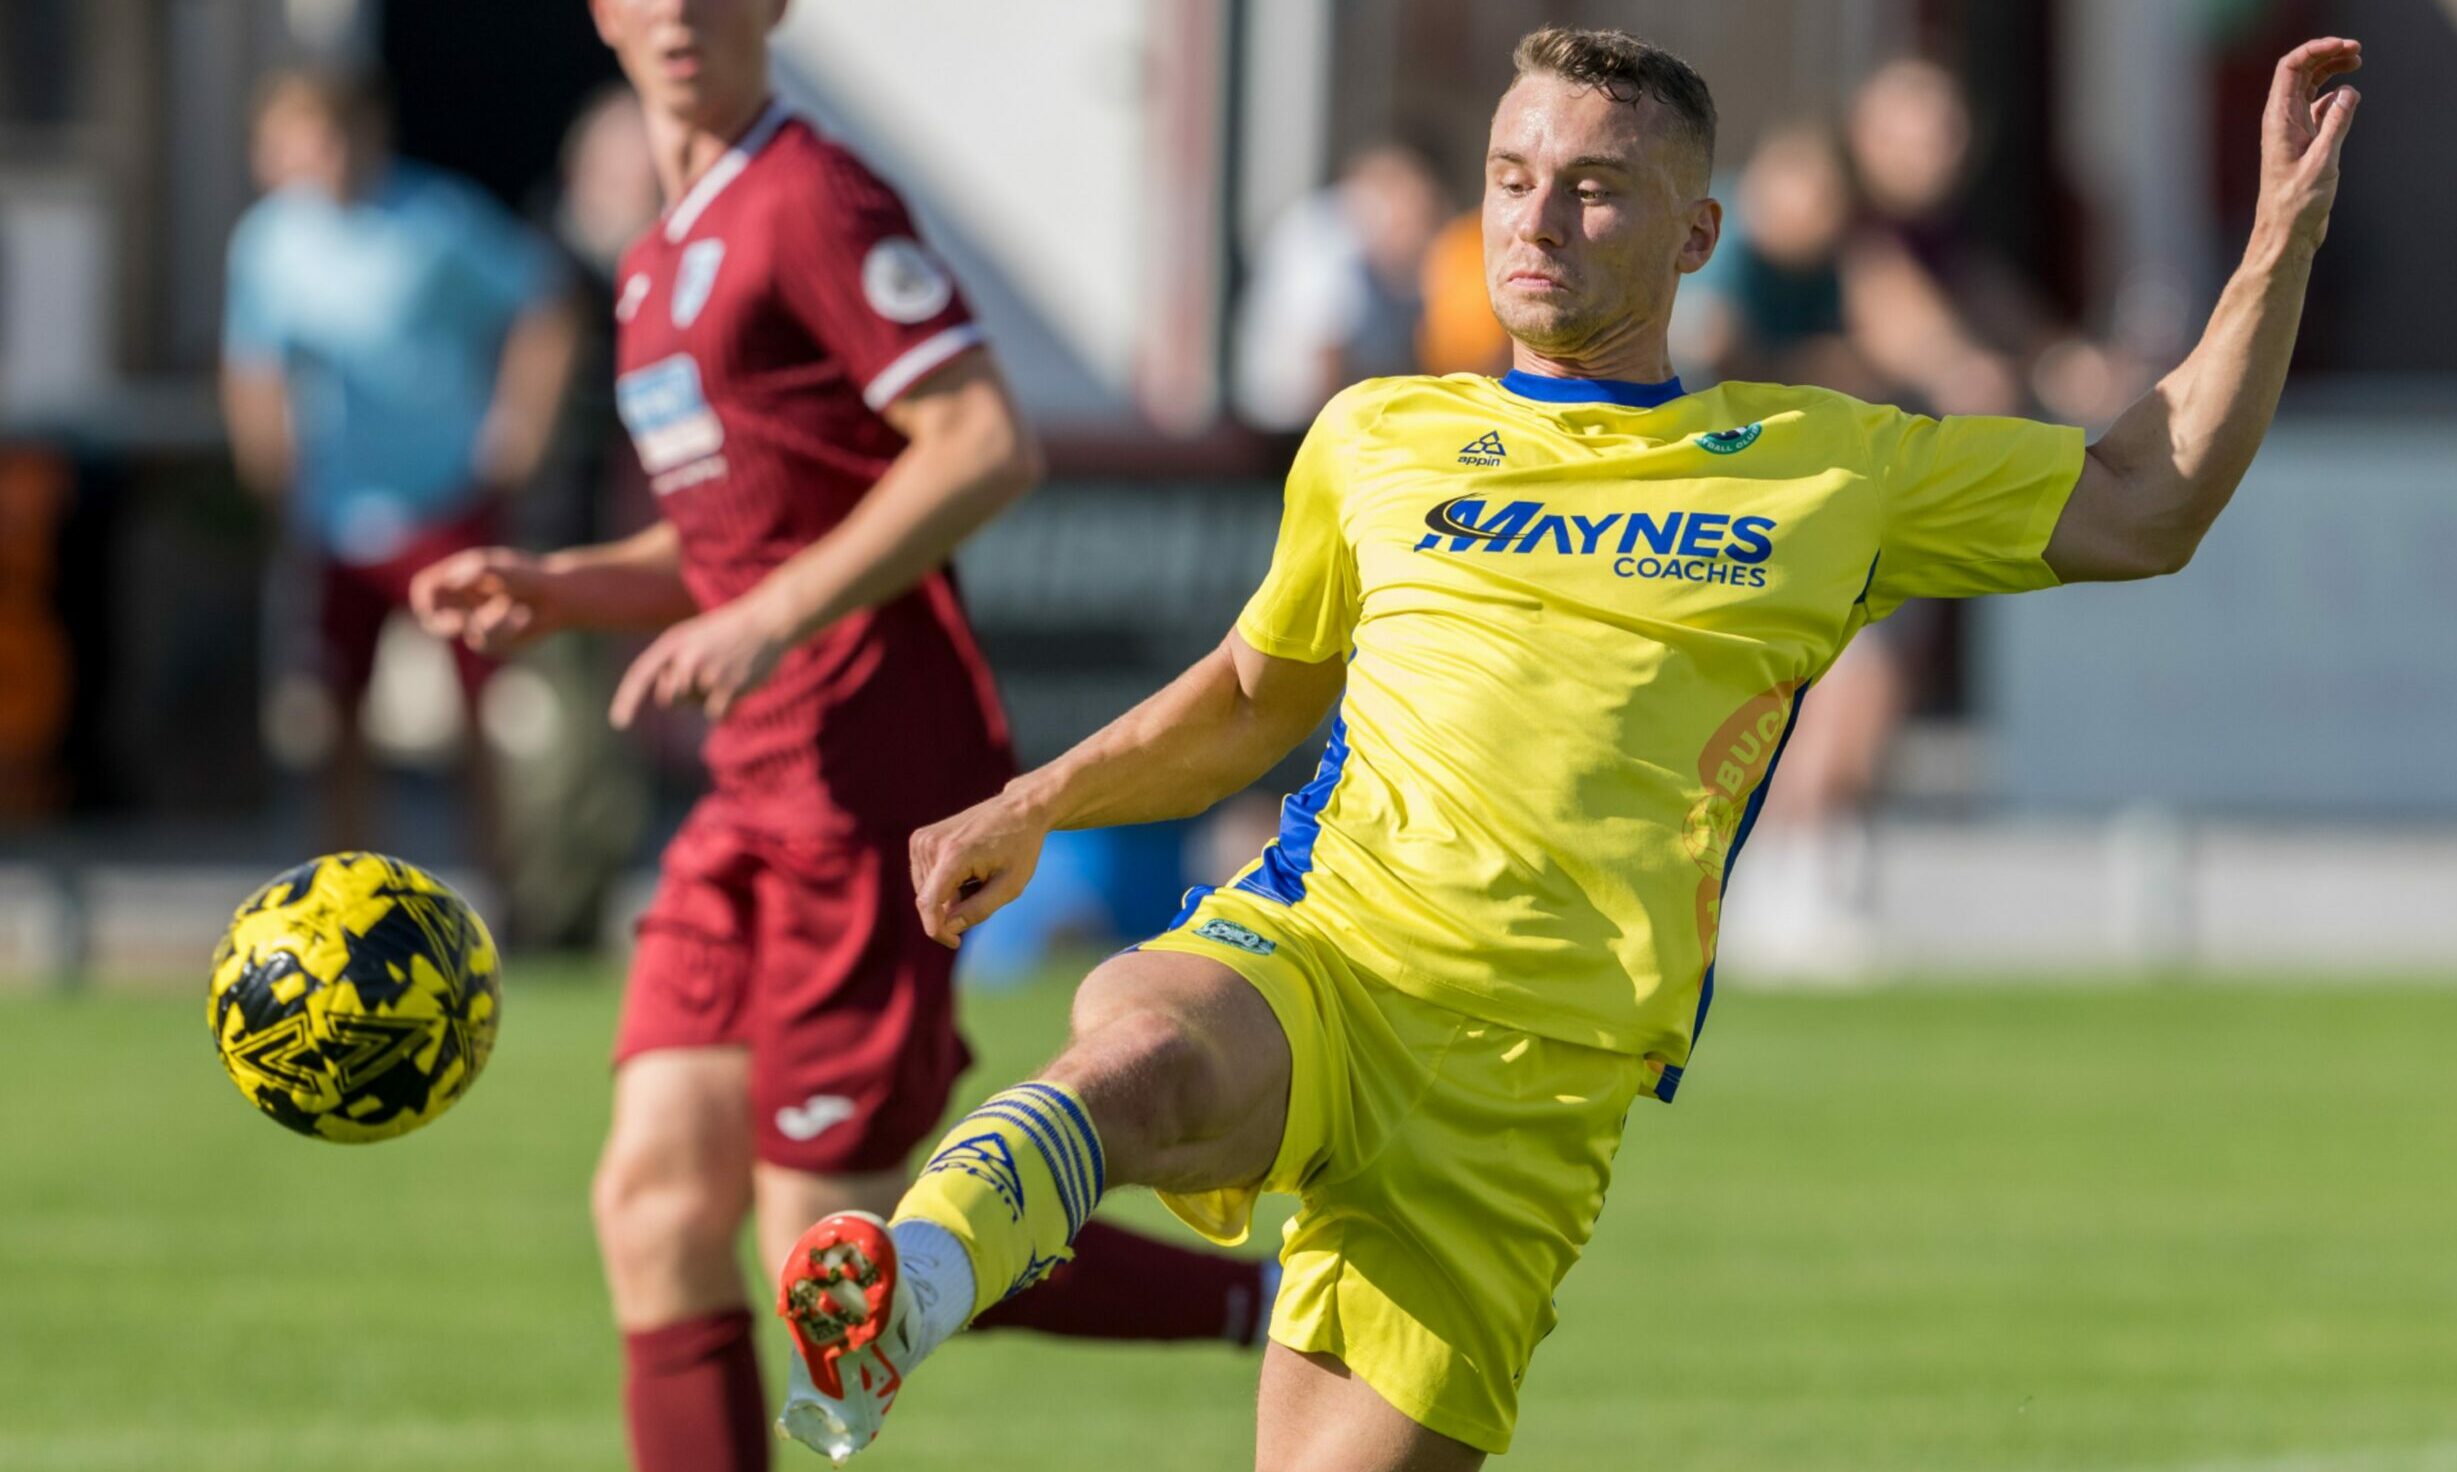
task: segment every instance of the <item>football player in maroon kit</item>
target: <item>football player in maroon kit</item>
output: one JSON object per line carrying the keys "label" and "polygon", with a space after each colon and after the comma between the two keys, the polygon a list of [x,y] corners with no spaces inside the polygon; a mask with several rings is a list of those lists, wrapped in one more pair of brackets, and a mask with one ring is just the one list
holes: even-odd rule
{"label": "football player in maroon kit", "polygon": [[[662,630],[622,679],[611,716],[626,726],[647,703],[705,707],[712,786],[665,853],[660,886],[643,920],[617,1041],[613,1120],[593,1192],[599,1238],[626,1353],[625,1408],[638,1467],[725,1472],[767,1465],[765,1411],[734,1243],[745,1214],[756,1217],[762,1260],[776,1265],[808,1223],[839,1209],[887,1210],[903,1189],[908,1154],[936,1124],[967,1055],[952,1018],[951,955],[922,932],[905,854],[912,829],[995,793],[1014,772],[1003,714],[946,564],[959,542],[1034,484],[1039,457],[948,271],[922,242],[897,195],[842,146],[770,100],[766,41],[787,0],[590,0],[597,26],[643,99],[668,207],[618,272],[618,403],[664,516],[629,540],[538,556],[496,547],[455,554],[418,575],[413,602],[429,629],[498,654],[562,628]],[[1266,1265],[1194,1253],[1112,1229],[1078,1239],[1076,1261],[987,1321],[1100,1337],[1255,1339],[1269,1302]]]}

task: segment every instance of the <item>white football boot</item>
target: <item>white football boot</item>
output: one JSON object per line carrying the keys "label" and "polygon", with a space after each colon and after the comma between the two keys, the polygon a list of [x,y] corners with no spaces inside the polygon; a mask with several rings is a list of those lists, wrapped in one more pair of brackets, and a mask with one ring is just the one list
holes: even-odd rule
{"label": "white football boot", "polygon": [[868,1212],[840,1212],[819,1220],[797,1241],[784,1266],[777,1311],[789,1324],[797,1350],[777,1431],[826,1455],[839,1467],[873,1442],[912,1362],[914,1308],[909,1294],[902,1293],[897,1253],[885,1221]]}

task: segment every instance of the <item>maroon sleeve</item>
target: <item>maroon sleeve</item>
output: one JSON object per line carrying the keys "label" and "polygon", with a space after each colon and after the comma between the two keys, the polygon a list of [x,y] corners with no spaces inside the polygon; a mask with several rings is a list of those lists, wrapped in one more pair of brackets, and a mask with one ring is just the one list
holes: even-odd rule
{"label": "maroon sleeve", "polygon": [[921,239],[902,201],[888,185],[848,153],[823,143],[812,183],[789,212],[790,229],[779,232],[778,276],[786,305],[807,328],[841,358],[872,410],[882,409],[928,373],[982,339],[950,269]]}

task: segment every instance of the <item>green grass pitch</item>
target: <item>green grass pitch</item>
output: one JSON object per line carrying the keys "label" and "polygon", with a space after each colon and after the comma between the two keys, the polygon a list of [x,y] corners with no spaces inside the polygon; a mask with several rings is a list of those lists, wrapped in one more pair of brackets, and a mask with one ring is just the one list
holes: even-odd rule
{"label": "green grass pitch", "polygon": [[[1529,1374],[1515,1468],[1802,1472],[1824,1469],[2119,1469],[2123,1472],[2457,1472],[2457,989],[2193,985],[1921,988],[1856,995],[1727,995],[1677,1107],[1636,1109],[1597,1242],[1561,1292],[1562,1324]],[[0,1465],[16,1472],[606,1469],[621,1465],[614,1348],[593,1260],[584,1191],[606,1105],[603,1060],[614,996],[599,978],[514,974],[491,1072],[452,1116],[418,1137],[370,1148],[309,1143],[254,1116],[214,1065],[198,995],[174,1001],[103,995],[0,1004]],[[955,1344],[920,1373],[866,1469],[1234,1469],[1250,1466],[1252,1360],[1226,1349],[1101,1349],[989,1335]],[[985,1063],[967,1082],[976,1095],[1030,1067],[1057,1043],[1066,989],[1055,984],[967,1003]],[[1128,1199],[1123,1216],[1158,1221],[1152,1202]],[[784,1448],[780,1468],[824,1464]]]}

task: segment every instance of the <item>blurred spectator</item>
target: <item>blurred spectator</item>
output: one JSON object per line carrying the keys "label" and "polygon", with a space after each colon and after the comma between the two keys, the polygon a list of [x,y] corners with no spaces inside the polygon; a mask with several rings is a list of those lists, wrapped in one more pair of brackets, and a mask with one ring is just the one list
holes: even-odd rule
{"label": "blurred spectator", "polygon": [[1942,413],[2015,413],[2034,403],[2054,417],[2087,424],[2106,423],[2148,384],[2144,366],[2073,331],[2056,317],[2038,288],[1968,232],[1958,207],[1972,153],[1972,118],[1962,86],[1949,71],[1929,61],[1907,59],[1888,63],[1864,82],[1851,105],[1848,130],[1852,160],[1865,198],[1866,212],[1846,259],[1846,306],[1860,350],[1919,407]]}
{"label": "blurred spectator", "polygon": [[656,217],[663,205],[642,110],[633,90],[620,81],[607,83],[588,99],[566,133],[561,152],[561,190],[552,212],[555,233],[596,284],[611,286],[623,251]]}
{"label": "blurred spectator", "polygon": [[608,84],[586,102],[565,133],[554,192],[534,213],[565,255],[578,308],[577,350],[562,419],[535,491],[518,504],[522,540],[544,547],[603,540],[637,529],[655,518],[656,510],[613,405],[615,279],[622,252],[656,220],[663,204],[640,104],[627,84]]}
{"label": "blurred spectator", "polygon": [[[1900,61],[1878,70],[1855,98],[1848,117],[1849,165],[1829,130],[1812,122],[1778,126],[1761,139],[1737,181],[1720,258],[1699,283],[1685,339],[1720,376],[1809,384],[1938,413],[2015,413],[2025,405],[2019,369],[1974,319],[1960,292],[1999,302],[2023,297],[2002,284],[1991,259],[1962,233],[1955,210],[1970,154],[1972,120],[1952,76],[1927,61]],[[1942,607],[1914,600],[1855,639],[1804,700],[1751,857],[1751,901],[1732,939],[1759,966],[1803,976],[1849,977],[1867,965],[1871,927],[1866,822],[1890,748],[1940,641]]]}
{"label": "blurred spectator", "polygon": [[[622,739],[603,718],[620,671],[638,651],[638,641],[579,632],[529,649],[489,688],[487,730],[502,768],[502,825],[507,907],[517,942],[535,946],[582,949],[599,941],[608,897],[635,858],[652,803],[647,762],[638,744]],[[527,547],[553,547],[614,540],[653,523],[657,511],[613,401],[615,280],[622,251],[656,220],[663,203],[640,103],[629,85],[614,82],[588,99],[565,132],[555,186],[532,213],[563,253],[577,314],[575,360],[559,421],[532,488],[514,503],[517,542]],[[698,720],[659,721],[658,735],[677,764],[695,771]]]}
{"label": "blurred spectator", "polygon": [[[276,626],[312,637],[303,659],[330,698],[329,737],[324,749],[326,842],[336,847],[367,843],[373,770],[360,710],[374,671],[377,639],[416,569],[448,552],[493,541],[500,501],[534,473],[551,431],[572,352],[572,315],[551,250],[470,184],[390,156],[388,116],[378,89],[357,77],[293,71],[272,79],[256,112],[252,162],[265,196],[243,216],[230,242],[224,340],[223,402],[238,472],[252,489],[283,504],[294,566],[275,581]],[[482,864],[496,870],[493,788],[481,741],[467,740],[472,848]],[[487,662],[455,647],[465,708],[473,715]],[[318,721],[297,708],[276,706],[276,738],[285,723]]]}
{"label": "blurred spectator", "polygon": [[1331,394],[1361,378],[1415,372],[1423,259],[1449,207],[1426,156],[1406,145],[1385,141],[1355,153],[1334,183],[1291,207],[1272,228],[1260,248],[1238,317],[1235,398],[1240,413],[1258,428],[1301,431]]}
{"label": "blurred spectator", "polygon": [[1423,317],[1417,338],[1420,371],[1434,374],[1479,373],[1499,377],[1511,364],[1511,342],[1493,313],[1484,260],[1481,207],[1461,212],[1439,231],[1427,251],[1421,275]]}
{"label": "blurred spectator", "polygon": [[1844,306],[1843,253],[1857,209],[1849,175],[1831,132],[1811,122],[1778,126],[1761,140],[1738,179],[1718,259],[1697,281],[1686,345],[1721,378],[1808,384],[1874,399],[1884,396],[1885,386],[1852,338]]}
{"label": "blurred spectator", "polygon": [[62,739],[70,729],[74,681],[70,640],[57,612],[54,587],[59,578],[60,527],[71,513],[72,471],[64,456],[30,445],[20,447],[0,440],[0,824],[53,814],[66,802],[70,785],[60,758]]}
{"label": "blurred spectator", "polygon": [[2030,315],[2021,292],[1996,260],[1968,237],[1956,208],[1972,146],[1972,120],[1959,84],[1945,69],[1929,61],[1905,59],[1884,65],[1860,88],[1849,110],[1848,135],[1852,160],[1864,195],[1865,213],[1847,256],[1845,306],[1858,347],[1900,396],[1933,413],[2011,414],[2022,406],[2022,387],[2016,363],[1990,339],[2014,335]]}

